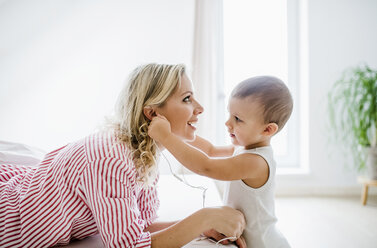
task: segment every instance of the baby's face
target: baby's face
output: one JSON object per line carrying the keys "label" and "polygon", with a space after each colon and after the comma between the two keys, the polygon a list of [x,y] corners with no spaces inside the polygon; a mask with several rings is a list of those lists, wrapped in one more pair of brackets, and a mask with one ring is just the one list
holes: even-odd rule
{"label": "baby's face", "polygon": [[265,144],[266,138],[264,131],[267,125],[264,123],[263,116],[263,109],[260,105],[258,101],[250,97],[244,98],[231,98],[228,105],[229,114],[229,118],[225,124],[227,126],[229,134],[230,134],[231,140],[234,145],[243,146],[248,149],[268,145],[268,143]]}

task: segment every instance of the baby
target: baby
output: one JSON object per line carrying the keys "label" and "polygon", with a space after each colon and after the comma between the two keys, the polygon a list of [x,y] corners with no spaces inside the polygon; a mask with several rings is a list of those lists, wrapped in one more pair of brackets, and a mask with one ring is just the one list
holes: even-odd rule
{"label": "baby", "polygon": [[[247,79],[238,84],[231,93],[228,107],[230,115],[226,124],[233,145],[238,146],[216,147],[201,137],[196,136],[195,140],[187,144],[173,134],[170,129],[170,123],[162,116],[157,114],[150,124],[148,133],[153,139],[171,152],[177,160],[190,170],[198,174],[219,180],[228,181],[224,195],[224,203],[243,212],[245,216],[247,224],[242,236],[231,239],[237,239],[237,244],[246,243],[247,247],[262,248],[262,247],[271,248],[278,247],[283,248],[290,247],[288,242],[275,226],[277,221],[274,208],[274,196],[276,165],[274,160],[272,148],[270,144],[272,137],[282,129],[290,117],[293,106],[293,100],[287,87],[280,79],[270,76],[259,76]],[[210,231],[205,234],[218,239],[223,238],[220,234]],[[189,127],[193,128],[192,123],[188,123]]]}

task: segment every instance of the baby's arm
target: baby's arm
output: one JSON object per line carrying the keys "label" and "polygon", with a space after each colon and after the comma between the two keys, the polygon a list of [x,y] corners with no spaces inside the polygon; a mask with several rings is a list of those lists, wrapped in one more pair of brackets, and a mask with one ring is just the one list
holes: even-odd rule
{"label": "baby's arm", "polygon": [[152,120],[147,133],[156,141],[160,143],[173,154],[174,157],[188,169],[198,174],[220,180],[228,180],[251,179],[265,178],[268,173],[268,166],[263,158],[254,154],[243,154],[227,158],[209,158],[208,155],[184,142],[175,135],[171,133],[170,124],[165,118],[159,115]]}
{"label": "baby's arm", "polygon": [[231,146],[215,146],[208,141],[203,138],[199,136],[196,136],[195,140],[187,143],[199,149],[211,157],[228,157],[232,155],[234,151],[234,146],[230,145]]}

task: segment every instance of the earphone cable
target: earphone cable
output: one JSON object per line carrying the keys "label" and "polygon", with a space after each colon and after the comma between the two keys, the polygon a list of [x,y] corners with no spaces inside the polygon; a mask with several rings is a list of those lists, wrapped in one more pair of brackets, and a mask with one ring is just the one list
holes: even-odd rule
{"label": "earphone cable", "polygon": [[165,155],[166,154],[162,153],[157,147],[158,150],[163,156],[167,162],[171,173],[175,178],[183,183],[188,186],[195,189],[199,189],[202,190],[202,205],[204,209],[205,205],[206,192],[208,188],[206,188],[202,186],[195,186],[189,183],[188,183],[183,174],[183,179],[181,178],[173,172],[171,165],[169,161]]}

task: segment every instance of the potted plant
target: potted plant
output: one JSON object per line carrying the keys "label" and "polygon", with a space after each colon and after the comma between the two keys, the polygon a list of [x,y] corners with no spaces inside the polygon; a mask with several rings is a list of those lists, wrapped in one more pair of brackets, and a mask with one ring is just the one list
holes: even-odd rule
{"label": "potted plant", "polygon": [[366,176],[372,179],[377,179],[377,146],[376,148],[377,139],[377,70],[372,69],[367,65],[361,65],[344,71],[342,77],[336,81],[328,95],[328,103],[330,120],[330,124],[334,130],[335,137],[339,144],[348,154],[352,155],[353,163],[359,171],[363,170],[367,172]]}

